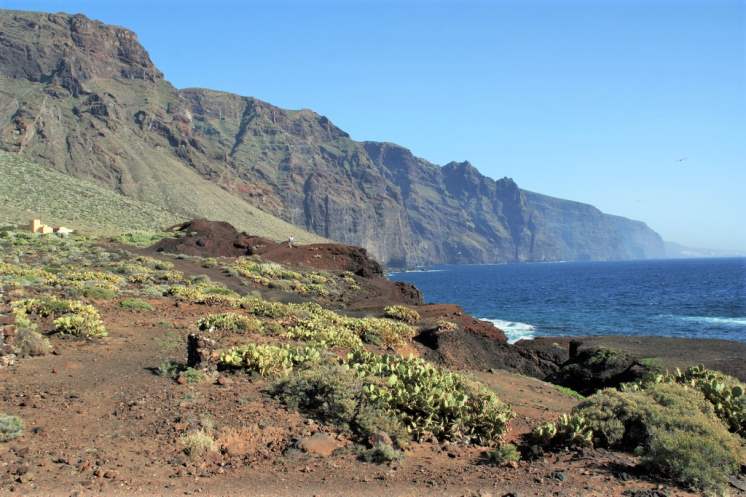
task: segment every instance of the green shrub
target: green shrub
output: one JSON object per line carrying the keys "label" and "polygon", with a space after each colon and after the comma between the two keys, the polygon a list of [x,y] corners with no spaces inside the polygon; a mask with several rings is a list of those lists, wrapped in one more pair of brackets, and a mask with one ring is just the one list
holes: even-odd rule
{"label": "green shrub", "polygon": [[55,332],[83,337],[103,337],[108,334],[97,310],[91,305],[73,300],[65,300],[54,297],[46,297],[39,299],[27,299],[14,302],[12,308],[17,320],[31,314],[35,314],[44,317],[56,317],[53,322]]}
{"label": "green shrub", "polygon": [[23,429],[23,422],[19,417],[2,413],[0,413],[0,442],[7,442],[21,436]]}
{"label": "green shrub", "polygon": [[587,447],[593,445],[593,430],[588,424],[586,418],[578,414],[567,415],[563,414],[556,422],[551,422],[545,423],[535,428],[530,435],[532,442],[545,447]]}
{"label": "green shrub", "polygon": [[181,371],[177,376],[177,378],[181,377],[186,383],[191,384],[195,384],[203,382],[207,378],[204,372],[200,370],[189,367]]}
{"label": "green shrub", "polygon": [[297,324],[286,331],[283,335],[289,338],[311,342],[318,346],[331,347],[337,346],[352,349],[358,349],[363,347],[362,342],[359,336],[353,331],[344,326],[340,326],[320,317],[312,317],[312,318],[301,320]]}
{"label": "green shrub", "polygon": [[236,293],[222,287],[207,285],[198,285],[188,286],[179,285],[169,287],[165,293],[167,295],[174,296],[181,300],[192,303],[212,305],[224,305],[237,307],[241,302],[240,296]]}
{"label": "green shrub", "polygon": [[[653,473],[672,478],[683,485],[706,492],[720,492],[726,486],[728,476],[736,473],[744,456],[739,437],[729,433],[726,427],[716,415],[713,406],[697,389],[672,383],[651,384],[644,390],[622,392],[612,389],[604,390],[588,398],[573,410],[573,414],[560,423],[543,425],[534,431],[532,438],[537,443],[571,446],[585,444],[588,431],[594,446],[632,451],[640,455],[642,464]],[[569,437],[570,428],[583,435],[579,438]]]}
{"label": "green shrub", "polygon": [[91,308],[92,310],[83,309],[76,313],[60,317],[54,320],[54,328],[55,332],[65,335],[71,335],[81,337],[106,337],[108,334],[95,309]]}
{"label": "green shrub", "polygon": [[573,398],[577,400],[583,400],[587,397],[570,388],[559,385],[554,385],[557,390],[563,394],[569,397]]}
{"label": "green shrub", "polygon": [[294,347],[283,345],[252,344],[245,345],[231,348],[221,353],[219,359],[219,365],[227,367],[241,368],[264,376],[287,375],[296,366],[317,362],[321,360],[320,352],[316,348],[306,347]]}
{"label": "green shrub", "polygon": [[204,331],[211,330],[217,330],[237,332],[249,332],[258,333],[262,331],[262,325],[261,321],[255,318],[241,315],[236,313],[228,312],[229,313],[216,314],[205,317],[198,320],[197,325],[199,329]]}
{"label": "green shrub", "polygon": [[402,345],[410,341],[416,334],[416,330],[411,326],[407,324],[386,319],[366,317],[367,318],[357,319],[348,318],[346,322],[347,327],[352,329],[366,342],[387,346],[397,346]]}
{"label": "green shrub", "polygon": [[652,385],[666,383],[675,383],[687,386],[699,390],[712,405],[719,418],[728,426],[729,430],[746,438],[746,385],[735,378],[716,371],[709,370],[701,366],[694,366],[683,372],[677,369],[674,373],[661,373],[650,376],[647,380],[633,384],[624,385],[622,390],[631,391],[637,391],[648,388]]}
{"label": "green shrub", "polygon": [[114,298],[117,294],[116,290],[111,288],[98,286],[88,286],[83,288],[81,292],[83,296],[90,299],[99,300],[110,300]]}
{"label": "green shrub", "polygon": [[180,441],[184,449],[184,452],[192,458],[197,459],[203,457],[209,453],[216,452],[217,448],[214,438],[208,431],[204,429],[197,430],[184,434],[180,437]]}
{"label": "green shrub", "polygon": [[138,298],[128,298],[122,300],[119,304],[121,308],[128,310],[137,311],[153,311],[154,309],[152,305],[146,301]]}
{"label": "green shrub", "polygon": [[337,346],[355,350],[362,349],[364,341],[380,345],[393,346],[400,345],[410,340],[415,334],[414,328],[406,324],[388,319],[370,318],[353,318],[341,315],[323,308],[317,304],[306,303],[301,305],[287,305],[284,309],[285,314],[293,316],[295,324],[284,333],[285,337],[312,342],[317,345],[332,347]]}
{"label": "green shrub", "polygon": [[344,366],[327,364],[301,370],[275,383],[271,394],[290,408],[296,409],[325,423],[333,424],[342,429],[351,431],[361,441],[367,441],[372,434],[385,433],[399,445],[405,445],[410,437],[407,431],[398,419],[368,401],[363,389],[365,382],[355,372]]}
{"label": "green shrub", "polygon": [[174,268],[174,264],[169,261],[158,259],[146,256],[139,256],[135,258],[135,261],[143,265],[144,266],[154,270],[170,270]]}
{"label": "green shrub", "polygon": [[299,410],[313,416],[320,421],[333,424],[344,429],[353,429],[354,420],[362,397],[362,380],[350,370],[341,366],[328,365],[300,371],[277,382],[273,387],[272,394],[290,408]]}
{"label": "green shrub", "polygon": [[49,340],[36,330],[35,326],[25,326],[23,327],[18,327],[15,337],[14,347],[16,354],[21,357],[32,356],[40,356],[48,354],[53,349]]}
{"label": "green shrub", "polygon": [[513,462],[518,462],[520,459],[520,454],[517,448],[514,444],[502,444],[493,450],[489,451],[485,454],[486,459],[490,464],[497,465],[504,465]]}
{"label": "green shrub", "polygon": [[384,312],[387,317],[398,320],[403,321],[409,324],[414,324],[420,320],[420,316],[418,312],[413,309],[402,305],[394,305],[392,306],[385,307]]}
{"label": "green shrub", "polygon": [[286,317],[291,313],[290,306],[277,302],[269,302],[254,296],[249,296],[242,299],[239,306],[255,316],[275,319],[279,318]]}
{"label": "green shrub", "polygon": [[174,361],[168,360],[162,362],[159,366],[157,370],[157,375],[175,379],[176,379],[180,373],[184,370],[184,366]]}
{"label": "green shrub", "polygon": [[359,453],[359,456],[361,460],[372,463],[381,464],[397,461],[403,459],[403,453],[392,446],[392,445],[384,443],[376,443],[373,447],[364,450]]}
{"label": "green shrub", "polygon": [[376,354],[360,351],[349,355],[346,362],[365,380],[364,393],[370,402],[381,407],[400,419],[416,439],[430,432],[440,439],[461,439],[487,444],[499,441],[512,415],[510,407],[500,401],[491,390],[458,374],[442,370],[421,359],[413,358],[405,359],[397,356]]}

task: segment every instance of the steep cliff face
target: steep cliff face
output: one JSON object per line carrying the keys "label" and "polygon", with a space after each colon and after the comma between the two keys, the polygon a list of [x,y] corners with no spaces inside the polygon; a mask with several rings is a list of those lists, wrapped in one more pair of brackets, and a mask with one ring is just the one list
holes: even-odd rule
{"label": "steep cliff face", "polygon": [[194,139],[189,106],[153,65],[148,55],[131,31],[90,20],[81,15],[52,14],[0,11],[0,149],[19,154],[72,176],[93,181],[121,194],[151,203],[172,213],[178,218],[204,217],[228,221],[240,228],[254,231],[268,237],[281,238],[294,234],[299,241],[316,242],[324,239],[284,222],[219,187],[225,167],[214,167],[212,158],[204,156],[202,145]]}
{"label": "steep cliff face", "polygon": [[[435,166],[394,143],[356,142],[324,117],[308,110],[288,111],[249,97],[202,89],[177,90],[164,80],[132,33],[78,16],[37,14],[3,11],[0,15],[0,93],[0,148],[27,156],[72,175],[93,180],[116,191],[189,215],[229,221],[240,227],[248,226],[246,220],[268,214],[327,238],[365,247],[378,259],[391,265],[547,260],[652,258],[663,254],[662,240],[644,224],[604,214],[593,207],[522,191],[512,179],[491,180],[467,162]],[[290,226],[274,225],[276,233],[291,232]]]}

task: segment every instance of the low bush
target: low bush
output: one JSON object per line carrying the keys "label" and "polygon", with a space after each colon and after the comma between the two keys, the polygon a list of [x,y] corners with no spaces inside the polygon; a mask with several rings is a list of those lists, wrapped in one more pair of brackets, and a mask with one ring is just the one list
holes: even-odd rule
{"label": "low bush", "polygon": [[262,330],[262,322],[254,317],[246,316],[235,313],[229,312],[218,314],[210,315],[198,320],[197,325],[199,329],[204,331],[215,330],[238,332],[243,332],[260,333]]}
{"label": "low bush", "polygon": [[347,368],[340,366],[328,365],[301,371],[287,378],[278,381],[273,387],[272,394],[290,408],[299,410],[325,423],[333,424],[344,429],[354,429],[354,421],[360,403],[362,399],[362,380]]}
{"label": "low bush", "polygon": [[567,396],[573,398],[577,400],[583,400],[587,397],[570,388],[559,385],[555,385],[555,387],[558,391]]}
{"label": "low bush", "polygon": [[494,465],[504,465],[513,462],[517,462],[521,459],[520,454],[517,448],[514,444],[502,444],[493,450],[487,452],[485,455],[487,462]]}
{"label": "low bush", "polygon": [[19,417],[2,413],[0,413],[0,442],[7,442],[20,436],[23,431],[23,422]]}
{"label": "low bush", "polygon": [[146,256],[139,256],[135,258],[135,261],[143,265],[144,266],[154,270],[171,270],[174,268],[174,264],[170,261],[158,259]]}
{"label": "low bush", "polygon": [[362,348],[362,342],[359,336],[355,332],[344,326],[333,322],[320,316],[316,316],[310,318],[301,320],[294,326],[288,329],[283,335],[289,338],[307,341],[319,346],[328,347],[342,347],[352,349],[357,349]]}
{"label": "low bush", "polygon": [[128,310],[135,311],[153,311],[154,309],[152,305],[146,301],[142,299],[136,298],[127,298],[122,300],[119,304],[121,308]]}
{"label": "low bush", "polygon": [[213,437],[205,428],[184,434],[180,437],[180,441],[183,447],[184,452],[195,460],[203,457],[210,453],[217,451],[217,446]]}
{"label": "low bush", "polygon": [[333,424],[342,429],[352,432],[359,441],[366,442],[373,434],[384,433],[402,447],[411,438],[399,419],[369,402],[364,391],[365,381],[348,367],[330,364],[326,364],[298,371],[291,375],[278,381],[272,388],[272,395],[292,409],[296,409],[325,423]]}
{"label": "low bush", "polygon": [[132,232],[130,233],[126,233],[116,236],[113,240],[123,244],[132,245],[137,247],[144,248],[152,245],[165,238],[173,237],[173,235],[169,233]]}
{"label": "low bush", "polygon": [[405,322],[409,324],[414,324],[420,320],[420,316],[418,312],[408,307],[401,305],[395,305],[391,306],[385,307],[384,312],[385,316],[390,318],[399,320]]}
{"label": "low bush", "polygon": [[117,290],[108,287],[96,286],[86,286],[79,292],[86,298],[96,300],[110,300],[117,296]]}
{"label": "low bush", "polygon": [[[188,367],[176,375],[176,379],[181,383],[182,382],[189,384],[195,384],[203,382],[207,377],[204,372],[198,369]],[[178,380],[181,378],[183,380]]]}
{"label": "low bush", "polygon": [[641,390],[621,392],[613,389],[604,390],[590,397],[578,405],[571,416],[565,416],[557,423],[545,424],[533,431],[532,438],[535,443],[558,446],[574,446],[592,443],[596,446],[631,451],[641,456],[641,463],[653,473],[672,478],[683,485],[709,493],[720,493],[727,483],[728,476],[736,473],[744,456],[741,438],[728,432],[727,428],[717,416],[714,407],[698,389],[673,383],[658,383]]}
{"label": "low bush", "polygon": [[226,367],[240,368],[251,372],[255,372],[262,376],[281,376],[289,374],[294,367],[321,361],[321,355],[319,350],[311,347],[293,347],[285,345],[252,344],[245,345],[231,348],[221,353],[219,359],[219,365]]}
{"label": "low bush", "polygon": [[735,378],[716,371],[706,369],[702,366],[696,366],[687,369],[683,372],[678,369],[672,373],[660,373],[652,375],[643,381],[623,386],[623,390],[630,391],[644,390],[652,385],[667,383],[675,383],[699,390],[711,404],[719,418],[728,426],[729,430],[746,438],[746,385]]}
{"label": "low bush", "polygon": [[359,454],[361,460],[372,463],[381,464],[397,461],[403,459],[403,453],[389,444],[377,442],[372,448],[362,450]]}
{"label": "low bush", "polygon": [[18,327],[15,337],[14,346],[16,354],[21,357],[34,356],[40,356],[48,354],[52,349],[51,344],[47,338],[37,331],[34,326]]}
{"label": "low bush", "polygon": [[166,295],[174,296],[181,300],[192,303],[212,305],[225,305],[237,307],[241,304],[241,299],[239,295],[225,288],[211,285],[194,285],[190,286],[182,285],[178,285],[167,288]]}
{"label": "low bush", "polygon": [[578,414],[568,415],[564,414],[555,422],[547,422],[535,428],[530,435],[531,440],[535,443],[543,447],[587,447],[593,445],[593,430],[583,416]]}
{"label": "low bush", "polygon": [[73,314],[63,316],[54,320],[54,331],[64,335],[71,335],[79,337],[106,337],[108,334],[96,310],[91,307],[82,309]]}
{"label": "low bush", "polygon": [[366,342],[387,346],[399,346],[410,341],[416,334],[416,330],[410,325],[388,319],[383,319],[367,317],[366,318],[356,319],[348,318],[346,323],[348,327],[352,329]]}
{"label": "low bush", "polygon": [[458,439],[485,444],[490,444],[499,441],[513,415],[510,407],[500,401],[493,392],[477,382],[471,381],[461,375],[441,369],[421,359],[415,358],[407,359],[391,355],[379,355],[361,351],[350,354],[346,362],[360,376],[365,379],[364,392],[368,401],[397,416],[415,438],[431,433],[439,439]]}
{"label": "low bush", "polygon": [[16,320],[34,314],[43,317],[54,317],[54,332],[82,337],[104,337],[108,334],[97,310],[91,305],[74,300],[59,299],[55,297],[47,297],[38,299],[27,299],[14,302],[12,306]]}
{"label": "low bush", "polygon": [[185,369],[184,366],[174,361],[168,360],[162,362],[159,366],[156,371],[159,376],[167,377],[172,379],[176,379],[181,372]]}
{"label": "low bush", "polygon": [[239,306],[255,316],[275,319],[285,317],[291,314],[291,309],[288,305],[277,302],[269,302],[264,300],[259,297],[250,296],[242,299]]}

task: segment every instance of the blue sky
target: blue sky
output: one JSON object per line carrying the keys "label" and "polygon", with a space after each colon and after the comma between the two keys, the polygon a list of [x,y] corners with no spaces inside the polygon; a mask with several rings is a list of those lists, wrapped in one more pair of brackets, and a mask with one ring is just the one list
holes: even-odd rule
{"label": "blue sky", "polygon": [[178,87],[206,87],[254,96],[286,108],[310,108],[326,116],[357,139],[393,141],[436,163],[468,159],[485,174],[494,178],[509,176],[525,189],[591,203],[607,212],[644,220],[666,239],[700,247],[746,250],[746,3],[739,0],[451,1],[199,1],[0,1],[4,8],[75,12],[133,29],[167,78]]}

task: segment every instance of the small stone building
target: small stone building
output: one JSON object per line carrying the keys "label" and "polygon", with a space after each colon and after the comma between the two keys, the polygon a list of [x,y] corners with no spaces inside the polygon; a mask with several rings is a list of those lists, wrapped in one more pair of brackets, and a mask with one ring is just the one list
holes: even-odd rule
{"label": "small stone building", "polygon": [[72,229],[63,226],[57,227],[53,227],[42,223],[40,219],[33,219],[31,223],[31,230],[33,233],[46,234],[56,233],[62,235],[67,235],[74,232]]}

